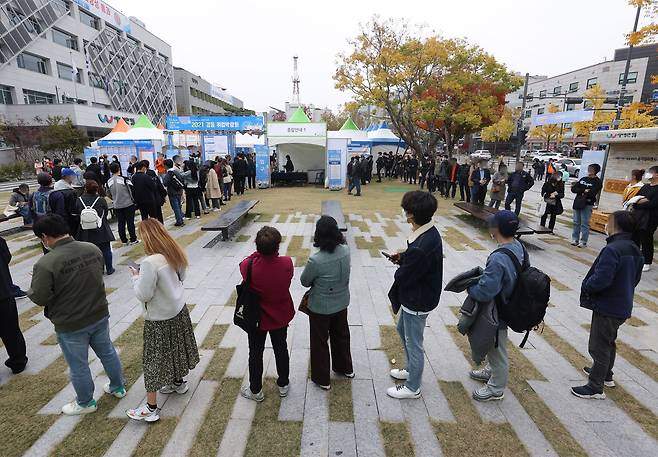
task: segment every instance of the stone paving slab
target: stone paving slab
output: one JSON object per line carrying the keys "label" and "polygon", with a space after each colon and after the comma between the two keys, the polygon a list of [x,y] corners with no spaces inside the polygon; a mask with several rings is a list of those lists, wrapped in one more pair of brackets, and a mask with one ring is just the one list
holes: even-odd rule
{"label": "stone paving slab", "polygon": [[304,418],[301,441],[301,455],[312,457],[322,457],[328,455],[329,439],[329,422],[328,399],[328,392],[323,390],[318,387],[309,379],[307,382],[306,397],[304,408]]}
{"label": "stone paving slab", "polygon": [[329,456],[352,457],[357,457],[355,435],[355,427],[354,423],[342,422],[329,422],[329,439],[328,454]]}
{"label": "stone paving slab", "polygon": [[379,419],[372,381],[368,380],[354,379],[352,382],[352,398],[354,409],[354,423],[357,453],[359,457],[380,457],[384,455],[384,450],[383,443],[379,427]]}

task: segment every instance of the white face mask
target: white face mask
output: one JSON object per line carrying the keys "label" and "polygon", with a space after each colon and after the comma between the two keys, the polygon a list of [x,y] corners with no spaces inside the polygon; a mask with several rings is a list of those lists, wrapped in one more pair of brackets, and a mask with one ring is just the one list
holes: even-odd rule
{"label": "white face mask", "polygon": [[647,172],[646,172],[644,176],[644,179],[648,180],[652,180],[654,176],[653,173]]}

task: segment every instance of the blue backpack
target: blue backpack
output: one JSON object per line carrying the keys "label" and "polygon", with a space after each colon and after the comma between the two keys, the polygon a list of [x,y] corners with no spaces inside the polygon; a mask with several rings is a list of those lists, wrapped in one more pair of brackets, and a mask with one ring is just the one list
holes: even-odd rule
{"label": "blue backpack", "polygon": [[44,216],[52,212],[49,203],[49,197],[52,190],[47,191],[38,191],[34,192],[33,197],[33,210],[36,216],[39,217]]}

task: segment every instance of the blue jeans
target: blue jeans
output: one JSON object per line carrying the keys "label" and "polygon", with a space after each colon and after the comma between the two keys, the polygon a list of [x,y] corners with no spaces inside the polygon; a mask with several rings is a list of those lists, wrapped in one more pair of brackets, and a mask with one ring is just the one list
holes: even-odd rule
{"label": "blue jeans", "polygon": [[113,262],[112,251],[110,242],[103,243],[95,243],[97,247],[101,250],[104,259],[106,274],[114,270],[113,266]]}
{"label": "blue jeans", "polygon": [[350,183],[348,190],[348,192],[351,192],[355,187],[357,190],[357,195],[361,195],[361,181],[359,177],[352,177]]}
{"label": "blue jeans", "polygon": [[101,361],[106,373],[110,380],[110,387],[112,391],[124,386],[124,382],[120,360],[110,339],[109,328],[109,317],[105,317],[95,323],[77,331],[69,332],[57,332],[57,339],[70,371],[70,380],[74,387],[79,405],[86,405],[93,399],[94,389],[94,384],[88,364],[88,350],[90,346]]}
{"label": "blue jeans", "polygon": [[183,215],[181,205],[182,207],[181,198],[181,194],[171,194],[167,197],[169,197],[170,204],[174,213],[176,221],[179,225],[183,223]]}
{"label": "blue jeans", "polygon": [[514,211],[517,216],[519,215],[521,210],[523,197],[524,197],[524,192],[518,192],[508,191],[505,201],[505,210],[511,210],[511,206],[512,202],[515,202],[515,209]]}
{"label": "blue jeans", "polygon": [[414,392],[420,389],[424,365],[423,334],[427,317],[427,314],[423,315],[410,314],[401,309],[397,327],[398,332],[400,336],[404,347],[407,363],[406,369],[410,375],[405,383],[406,387]]}
{"label": "blue jeans", "polygon": [[23,217],[24,225],[27,225],[32,224],[33,221],[31,212],[29,206],[23,206],[19,208],[18,213],[19,214]]}
{"label": "blue jeans", "polygon": [[576,209],[573,210],[573,225],[572,240],[575,242],[579,242],[587,244],[590,230],[590,226],[589,225],[593,209],[593,205],[588,205],[583,209],[578,210]]}

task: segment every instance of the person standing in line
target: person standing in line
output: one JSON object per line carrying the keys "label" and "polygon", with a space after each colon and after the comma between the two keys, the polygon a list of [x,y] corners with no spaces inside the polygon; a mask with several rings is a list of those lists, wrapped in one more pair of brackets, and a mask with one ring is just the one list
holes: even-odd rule
{"label": "person standing in line", "polygon": [[141,220],[144,220],[152,217],[156,217],[156,208],[157,203],[155,199],[155,194],[157,189],[155,184],[151,177],[146,174],[147,166],[141,161],[135,165],[135,172],[131,179],[133,186],[135,203],[140,212]]}
{"label": "person standing in line", "polygon": [[557,172],[555,162],[553,159],[549,159],[549,160],[546,166],[546,172],[545,181],[549,181],[550,180],[552,175]]}
{"label": "person standing in line", "polygon": [[[301,276],[301,285],[310,288],[308,292],[308,310],[310,326],[311,368],[311,380],[323,390],[330,390],[330,367],[336,373],[351,379],[354,375],[350,346],[350,333],[348,323],[348,308],[350,301],[349,283],[350,275],[350,253],[345,239],[334,218],[324,215],[318,220],[314,235],[314,246],[320,250],[310,256]],[[328,342],[331,347],[331,360]]]}
{"label": "person standing in line", "polygon": [[580,179],[572,185],[571,190],[576,195],[573,205],[573,224],[572,240],[571,244],[580,248],[586,247],[588,241],[590,229],[589,225],[593,210],[593,207],[602,188],[602,184],[601,179],[597,176],[601,169],[599,164],[594,163],[588,166],[588,175]]}
{"label": "person standing in line", "polygon": [[76,399],[62,407],[64,415],[80,415],[94,412],[98,408],[94,397],[94,383],[88,363],[88,352],[90,346],[101,362],[110,381],[104,385],[104,392],[122,399],[126,393],[120,360],[110,338],[108,305],[103,278],[103,255],[97,247],[90,243],[75,241],[70,235],[66,221],[59,215],[51,214],[40,218],[34,223],[33,232],[50,252],[38,260],[33,267],[31,287],[27,294],[31,301],[40,306],[45,307],[44,314],[54,324],[57,340],[69,369],[70,379],[76,394]]}
{"label": "person standing in line", "polygon": [[62,164],[62,160],[56,157],[53,161],[54,166],[53,164],[52,173],[53,181],[56,182],[62,179],[62,171],[63,167]]}
{"label": "person standing in line", "polygon": [[[113,207],[117,217],[119,237],[124,245],[139,243],[136,234],[134,221],[135,213],[135,207],[133,193],[133,184],[129,179],[121,175],[121,168],[117,163],[111,163],[110,168],[112,176],[107,183],[107,194],[113,202]],[[126,235],[126,224],[128,229],[129,241]]]}
{"label": "person standing in line", "polygon": [[76,191],[73,189],[72,184],[76,178],[75,172],[69,168],[63,168],[60,173],[62,178],[55,183],[53,190],[49,196],[49,204],[52,212],[61,216],[66,220],[71,230],[71,235],[75,236],[77,231],[79,214],[75,210],[77,198]]}
{"label": "person standing in line", "polygon": [[631,178],[629,183],[624,190],[622,200],[622,204],[625,210],[629,204],[629,200],[636,196],[637,194],[644,185],[643,181],[645,174],[645,169],[634,169],[631,173]]}
{"label": "person standing in line", "polygon": [[162,179],[167,170],[165,165],[164,162],[166,158],[164,154],[160,153],[157,158],[155,162],[155,167],[157,174],[160,179]]}
{"label": "person standing in line", "polygon": [[129,164],[127,168],[127,176],[130,178],[137,172],[136,165],[138,163],[138,159],[135,155],[131,156],[129,160]]}
{"label": "person standing in line", "polygon": [[245,190],[245,184],[247,176],[249,172],[248,165],[244,157],[244,154],[241,153],[237,155],[233,165],[233,173],[235,180],[235,189],[236,195],[243,195]]}
{"label": "person standing in line", "polygon": [[[518,215],[508,210],[500,210],[488,220],[489,233],[497,244],[496,250],[489,255],[484,272],[479,281],[468,289],[468,295],[477,302],[488,303],[497,299],[507,302],[512,297],[518,278],[516,266],[508,255],[500,251],[501,247],[510,251],[517,257],[520,265],[528,265],[529,261],[525,248],[515,237],[519,224]],[[504,399],[504,391],[507,385],[509,376],[509,363],[507,351],[507,325],[504,321],[499,320],[497,343],[486,355],[487,364],[484,368],[471,370],[469,376],[473,379],[487,384],[473,391],[472,398],[481,402],[500,400]]]}
{"label": "person standing in line", "polygon": [[212,211],[219,211],[221,208],[221,197],[222,199],[221,187],[216,169],[217,168],[215,163],[211,162],[209,166],[207,177],[206,191],[206,195],[210,202],[212,206]]}
{"label": "person standing in line", "polygon": [[594,364],[590,367],[585,367],[584,371],[589,377],[587,385],[572,387],[571,392],[577,397],[591,399],[605,399],[604,387],[614,387],[613,370],[616,354],[616,341],[619,328],[632,314],[635,289],[641,278],[644,259],[632,237],[634,222],[632,214],[625,211],[617,211],[609,216],[606,231],[608,235],[607,244],[599,254],[582,283],[580,303],[581,307],[592,310],[592,315],[588,348]]}
{"label": "person standing in line", "polygon": [[[381,151],[378,153],[378,157],[375,164],[376,165],[377,181],[379,183],[381,183],[382,173],[382,169],[386,168],[385,167],[385,159],[382,152]],[[422,187],[422,180],[421,182],[421,189]]]}
{"label": "person standing in line", "polygon": [[207,196],[207,186],[209,167],[208,163],[203,163],[198,165],[196,160],[193,162],[197,165],[199,178],[198,182],[200,198],[201,209],[204,214],[209,214],[210,210],[209,208],[210,204],[210,201]]}
{"label": "person standing in line", "polygon": [[165,164],[167,171],[163,179],[163,184],[166,189],[170,204],[174,213],[176,221],[174,225],[178,227],[184,226],[183,215],[181,207],[184,188],[184,179],[180,172],[175,168],[174,163],[171,159],[166,159]]}
{"label": "person standing in line", "polygon": [[498,169],[494,174],[492,178],[492,185],[490,193],[490,198],[489,207],[499,208],[501,202],[505,197],[506,185],[508,178],[507,166],[505,164],[501,164]]}
{"label": "person standing in line", "polygon": [[164,223],[162,208],[166,201],[167,193],[162,181],[154,170],[150,169],[150,162],[147,160],[142,160],[146,167],[146,175],[151,178],[155,185],[154,199],[155,203],[155,214],[151,217],[158,219],[162,223]]}
{"label": "person standing in line", "polygon": [[276,228],[265,226],[259,230],[256,236],[256,251],[240,263],[239,268],[244,281],[250,276],[251,288],[259,294],[261,313],[259,327],[248,333],[249,355],[249,385],[241,387],[241,396],[259,402],[265,400],[262,389],[263,363],[263,353],[268,332],[274,353],[278,377],[277,382],[280,397],[287,397],[289,390],[289,356],[287,342],[287,328],[295,313],[290,290],[294,269],[292,259],[287,256],[279,256],[279,248],[281,241],[281,234]]}
{"label": "person standing in line", "polygon": [[459,165],[458,174],[458,179],[460,195],[460,201],[470,202],[471,198],[470,193],[470,183],[469,185],[471,170],[471,166],[467,163]]}
{"label": "person standing in line", "polygon": [[446,199],[450,198],[454,199],[456,194],[458,177],[459,170],[459,166],[456,158],[451,158],[449,161],[448,172],[445,197]]}
{"label": "person standing in line", "polygon": [[70,169],[74,171],[75,177],[72,183],[72,186],[78,197],[82,194],[84,187],[84,172],[81,167],[82,163],[83,162],[81,158],[75,158],[73,165],[70,166]]}
{"label": "person standing in line", "polygon": [[229,156],[222,160],[222,178],[224,194],[224,201],[230,201],[232,196],[233,174],[233,170],[230,164],[230,156]]}
{"label": "person standing in line", "polygon": [[637,222],[637,227],[634,233],[634,240],[641,248],[644,258],[643,272],[650,271],[654,256],[654,234],[658,228],[658,166],[652,166],[647,172],[644,177],[649,183],[644,185],[636,195],[642,197],[633,207]]}
{"label": "person standing in line", "polygon": [[34,164],[34,165],[35,174],[38,178],[39,174],[43,173],[43,163],[39,159],[35,159]]}
{"label": "person standing in line", "polygon": [[248,189],[256,189],[256,164],[255,155],[256,154],[252,153],[247,155],[248,173]]}
{"label": "person standing in line", "polygon": [[352,166],[350,178],[350,183],[348,189],[348,194],[351,194],[352,190],[356,187],[356,192],[355,196],[361,196],[361,186],[362,168],[360,165],[359,156],[354,156],[351,163]]}
{"label": "person standing in line", "polygon": [[540,225],[545,228],[546,221],[550,214],[550,219],[548,227],[553,232],[556,221],[556,217],[564,212],[561,200],[564,198],[565,192],[565,186],[560,173],[555,173],[550,180],[544,183],[541,190],[541,194],[546,204],[545,213],[541,216]]}
{"label": "person standing in line", "polygon": [[471,193],[471,201],[476,204],[483,205],[488,185],[491,179],[491,174],[489,168],[488,170],[486,160],[480,160],[474,170],[470,178],[473,183]]}
{"label": "person standing in line", "polygon": [[526,191],[532,188],[534,184],[534,180],[530,174],[524,170],[524,164],[520,161],[516,163],[515,170],[507,179],[508,189],[505,201],[505,209],[510,211],[512,202],[515,202],[515,207],[514,211],[517,216],[521,213],[522,203]]}
{"label": "person standing in line", "polygon": [[108,276],[114,273],[111,243],[116,240],[107,220],[108,208],[106,200],[98,194],[99,187],[95,181],[91,180],[85,183],[85,191],[82,196],[77,199],[75,209],[77,214],[81,214],[87,208],[93,209],[97,214],[101,222],[100,227],[91,229],[86,228],[80,224],[76,235],[76,240],[92,243],[98,247],[102,252],[105,263],[105,271]]}
{"label": "person standing in line", "polygon": [[191,160],[184,161],[184,170],[182,174],[184,181],[184,188],[186,204],[185,219],[190,219],[192,215],[192,211],[194,211],[196,219],[200,219],[201,215],[201,198],[202,198],[199,187],[199,174],[196,163]]}
{"label": "person standing in line", "polygon": [[4,238],[0,237],[0,338],[7,352],[8,358],[4,363],[15,375],[23,372],[28,361],[26,354],[26,344],[19,323],[17,307],[15,299],[16,287],[13,283],[9,267],[12,257],[7,244]]}
{"label": "person standing in line", "polygon": [[387,389],[387,395],[401,399],[419,398],[421,394],[421,386],[424,363],[423,335],[428,314],[438,306],[442,287],[443,267],[443,258],[442,239],[432,220],[438,206],[436,198],[429,193],[418,191],[405,193],[401,203],[407,221],[412,227],[412,231],[407,240],[407,251],[390,255],[390,261],[399,266],[394,275],[394,283],[388,295],[395,313],[399,315],[397,327],[405,352],[407,365],[405,369],[394,369],[390,371],[391,377],[405,382]]}
{"label": "person standing in line", "polygon": [[131,267],[133,290],[137,299],[142,303],[144,309],[143,366],[145,388],[147,393],[146,403],[136,408],[126,410],[126,415],[133,420],[152,422],[159,420],[159,409],[157,403],[157,394],[185,394],[189,388],[184,378],[200,361],[198,349],[193,328],[185,301],[185,289],[183,283],[189,263],[183,248],[173,239],[162,223],[155,219],[148,219],[140,223],[139,230],[147,256],[137,268]]}

